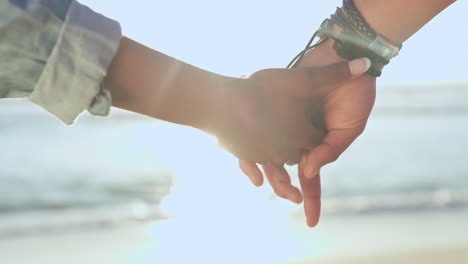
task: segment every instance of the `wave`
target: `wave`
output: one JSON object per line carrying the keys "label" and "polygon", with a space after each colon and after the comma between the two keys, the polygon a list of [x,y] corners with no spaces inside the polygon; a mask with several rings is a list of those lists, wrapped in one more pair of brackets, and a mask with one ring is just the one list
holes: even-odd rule
{"label": "wave", "polygon": [[334,197],[323,199],[322,205],[322,210],[323,214],[351,214],[374,213],[390,212],[394,211],[399,212],[411,211],[468,208],[468,191],[456,189],[452,190],[448,189],[441,189],[433,191],[423,191],[404,193],[398,193],[379,195],[360,196]]}
{"label": "wave", "polygon": [[123,205],[108,207],[71,209],[52,213],[49,211],[30,211],[26,212],[2,215],[0,222],[0,238],[22,236],[34,234],[45,234],[69,232],[78,230],[114,228],[119,226],[128,225],[151,221],[166,219],[169,218],[160,210],[159,205],[151,205],[141,201],[135,201],[135,202]]}
{"label": "wave", "polygon": [[[105,229],[137,224],[151,221],[168,219],[167,215],[162,212],[158,204],[152,204],[141,201],[135,201],[130,203],[105,207],[83,208],[77,208],[58,211],[29,211],[18,213],[2,214],[0,221],[0,237],[12,237],[36,234],[46,234],[68,232],[79,230],[96,229]],[[322,214],[326,215],[375,214],[393,212],[405,213],[432,210],[468,209],[468,190],[456,190],[442,189],[431,192],[393,193],[395,194],[339,197],[331,197],[323,199]]]}
{"label": "wave", "polygon": [[[62,175],[61,168],[55,171],[49,170],[26,169],[25,171],[20,170],[10,172],[0,168],[0,215],[36,211],[55,213],[62,211],[79,209],[102,208],[127,204],[137,199],[150,204],[159,204],[163,198],[171,193],[175,180],[171,173],[162,169],[148,172],[141,170],[125,170],[121,168],[119,172],[105,171],[108,172],[94,175],[85,171],[75,171],[67,172],[66,177]],[[31,167],[38,168],[37,164]]]}

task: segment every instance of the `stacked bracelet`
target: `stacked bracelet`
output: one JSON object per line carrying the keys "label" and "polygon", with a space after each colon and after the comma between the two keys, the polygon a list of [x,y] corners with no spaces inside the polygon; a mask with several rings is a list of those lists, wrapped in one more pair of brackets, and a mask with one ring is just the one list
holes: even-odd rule
{"label": "stacked bracelet", "polygon": [[[328,19],[324,20],[319,29],[314,35],[304,50],[295,57],[287,67],[293,67],[297,64],[307,51],[319,45],[329,39],[335,40],[334,48],[341,57],[351,60],[361,57],[368,57],[373,64],[366,74],[376,77],[380,76],[383,68],[393,57],[397,56],[403,45],[395,45],[373,30],[365,20],[355,6],[352,0],[343,0],[343,7],[337,9],[336,13]],[[311,46],[313,39],[317,36],[322,39],[316,44]]]}

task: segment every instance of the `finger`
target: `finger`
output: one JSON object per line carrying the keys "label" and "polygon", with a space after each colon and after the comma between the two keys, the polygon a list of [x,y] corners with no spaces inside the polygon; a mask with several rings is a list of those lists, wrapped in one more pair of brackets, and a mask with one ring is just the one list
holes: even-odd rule
{"label": "finger", "polygon": [[[315,127],[309,120],[304,119],[301,125],[293,125],[289,126],[293,131],[286,133],[288,136],[288,138],[294,137],[295,141],[293,145],[287,146],[284,149],[281,153],[285,155],[284,160],[289,165],[295,165],[301,160],[302,152],[317,146],[321,144],[327,132],[323,129]],[[285,142],[289,141],[286,138]],[[276,164],[281,164],[277,162]]]}
{"label": "finger", "polygon": [[303,150],[297,150],[295,151],[289,155],[289,158],[287,162],[286,163],[287,165],[292,166],[296,164],[300,161],[302,154]]}
{"label": "finger", "polygon": [[288,158],[286,163],[289,165],[293,165],[298,164],[302,157],[302,153],[306,150],[319,146],[323,141],[327,133],[322,129],[317,128],[310,123],[305,123],[302,128],[296,128],[296,136],[297,140],[296,144],[296,148],[289,151]]}
{"label": "finger", "polygon": [[[286,145],[278,147],[271,156],[272,157],[269,162],[273,163],[274,164],[282,164],[286,163],[289,165],[294,165],[298,163],[300,161],[301,157],[302,151],[308,149],[306,146],[302,145],[298,145],[299,147],[292,146],[297,145],[298,144],[291,144],[293,145],[291,146],[286,146]],[[283,142],[287,142],[286,140]]]}
{"label": "finger", "polygon": [[302,68],[309,79],[312,85],[308,86],[298,86],[296,87],[304,89],[301,91],[303,96],[313,96],[317,94],[325,95],[332,91],[336,88],[340,86],[345,82],[358,77],[365,73],[371,67],[371,61],[367,58],[361,58],[346,62],[341,62],[321,67],[310,67]]}
{"label": "finger", "polygon": [[296,131],[298,147],[306,149],[310,149],[314,147],[316,147],[322,143],[327,134],[325,130],[320,128],[315,127],[311,122],[307,121],[305,121],[302,125],[302,127],[297,129]]}
{"label": "finger", "polygon": [[263,167],[265,174],[270,184],[275,192],[278,196],[289,200],[295,203],[300,204],[303,199],[302,195],[299,189],[291,184],[291,181],[288,173],[283,166],[275,165],[271,163],[266,163]]}
{"label": "finger", "polygon": [[304,201],[304,210],[306,218],[307,225],[310,227],[315,227],[318,223],[320,218],[321,208],[321,190],[320,175],[318,174],[311,179],[305,177],[304,172],[304,164],[305,164],[302,160],[299,164],[299,178],[302,192]]}
{"label": "finger", "polygon": [[322,143],[318,146],[305,153],[301,162],[304,162],[304,176],[307,178],[312,178],[318,173],[320,168],[325,165],[332,162],[336,161],[339,157],[352,143],[359,135],[362,131],[362,129],[348,129],[346,130],[333,130],[328,132]]}
{"label": "finger", "polygon": [[271,155],[267,154],[273,152],[266,148],[248,148],[244,146],[252,146],[253,143],[247,139],[245,143],[236,143],[238,142],[233,143],[222,139],[218,139],[218,146],[223,149],[229,152],[239,159],[242,160],[254,161],[257,163],[265,163],[271,159]]}
{"label": "finger", "polygon": [[243,173],[248,176],[251,181],[255,186],[260,187],[263,183],[263,175],[262,173],[255,162],[251,162],[243,160],[239,160],[239,166]]}

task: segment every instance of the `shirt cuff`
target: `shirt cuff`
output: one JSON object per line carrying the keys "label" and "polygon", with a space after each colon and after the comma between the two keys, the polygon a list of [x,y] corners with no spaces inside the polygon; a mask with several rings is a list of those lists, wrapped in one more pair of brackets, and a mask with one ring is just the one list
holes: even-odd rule
{"label": "shirt cuff", "polygon": [[72,124],[79,114],[87,108],[91,114],[104,116],[108,115],[111,105],[111,97],[109,91],[101,89],[101,83],[113,58],[117,51],[122,35],[119,23],[103,16],[74,0],[71,4],[60,35],[40,78],[29,98],[33,102],[39,105],[54,115],[66,124]]}

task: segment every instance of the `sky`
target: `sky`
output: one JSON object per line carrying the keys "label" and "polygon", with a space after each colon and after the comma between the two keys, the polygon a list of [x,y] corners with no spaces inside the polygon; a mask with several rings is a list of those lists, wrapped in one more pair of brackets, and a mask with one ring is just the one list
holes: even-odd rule
{"label": "sky", "polygon": [[[322,20],[334,12],[336,7],[341,5],[341,0],[306,1],[302,0],[279,1],[269,0],[239,0],[235,1],[203,0],[196,1],[184,0],[156,1],[132,0],[95,1],[83,0],[82,3],[103,14],[120,22],[125,35],[152,48],[171,56],[204,69],[221,74],[237,77],[243,75],[249,75],[262,68],[284,67],[305,45]],[[405,43],[401,52],[384,71],[383,75],[379,80],[379,84],[438,83],[468,81],[468,67],[465,63],[468,59],[468,2],[459,0],[434,19]]]}

